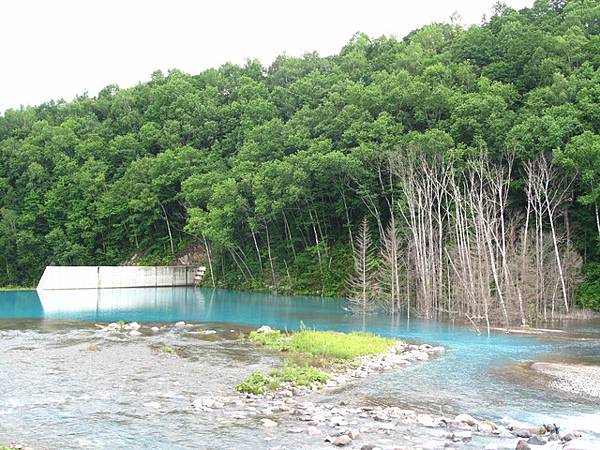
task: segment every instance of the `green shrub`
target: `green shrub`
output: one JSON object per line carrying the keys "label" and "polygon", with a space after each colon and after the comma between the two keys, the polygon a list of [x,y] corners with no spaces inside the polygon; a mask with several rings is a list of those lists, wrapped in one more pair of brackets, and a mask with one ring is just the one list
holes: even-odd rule
{"label": "green shrub", "polygon": [[329,375],[313,367],[297,367],[289,366],[282,369],[271,372],[270,376],[283,382],[290,383],[295,386],[310,386],[314,384],[320,384],[324,383],[329,379]]}
{"label": "green shrub", "polygon": [[258,395],[270,391],[278,389],[282,383],[288,383],[294,386],[310,386],[314,384],[318,385],[324,383],[329,379],[329,375],[313,367],[305,367],[287,366],[282,369],[274,370],[267,375],[261,372],[254,372],[250,375],[241,383],[235,387],[238,392],[245,393],[249,393]]}
{"label": "green shrub", "polygon": [[582,307],[596,310],[600,310],[600,263],[589,263],[586,267],[584,283],[579,287],[577,298],[578,302]]}
{"label": "green shrub", "polygon": [[267,389],[272,390],[276,389],[278,386],[277,381],[261,372],[253,372],[246,380],[239,384],[235,387],[238,392],[256,394],[256,395],[265,393]]}

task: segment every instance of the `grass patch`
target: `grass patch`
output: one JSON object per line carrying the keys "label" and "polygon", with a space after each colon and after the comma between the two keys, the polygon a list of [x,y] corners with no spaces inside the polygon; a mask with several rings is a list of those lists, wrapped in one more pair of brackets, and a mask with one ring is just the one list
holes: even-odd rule
{"label": "grass patch", "polygon": [[175,351],[171,346],[167,345],[162,345],[164,346],[160,347],[159,351],[163,353],[171,354],[175,353]]}
{"label": "grass patch", "polygon": [[[26,291],[35,290],[35,289],[31,287],[15,286],[2,286],[4,287],[0,287],[0,292],[3,291]],[[0,450],[4,449],[1,447],[0,447]]]}
{"label": "grass patch", "polygon": [[245,380],[236,386],[236,391],[244,393],[261,394],[277,389],[283,384],[309,387],[315,385],[319,386],[328,381],[330,377],[328,373],[321,371],[318,367],[330,369],[342,368],[359,364],[356,359],[362,356],[379,354],[398,343],[396,339],[386,338],[367,333],[342,333],[330,331],[319,331],[307,329],[302,323],[300,331],[293,333],[283,333],[279,330],[263,333],[251,332],[247,338],[252,341],[271,349],[285,352],[285,365],[283,369],[274,370],[267,374],[260,372],[254,372]]}
{"label": "grass patch", "polygon": [[262,333],[250,332],[249,339],[270,348],[295,353],[300,353],[329,359],[346,360],[351,360],[361,356],[379,354],[398,342],[394,339],[377,336],[367,333],[352,332],[347,334],[330,331],[319,331],[302,328],[298,333],[284,334],[277,330],[269,333]]}
{"label": "grass patch", "polygon": [[293,386],[305,386],[309,387],[315,384],[320,385],[324,383],[329,379],[329,375],[313,367],[301,367],[287,366],[282,369],[273,371],[268,374],[261,372],[254,372],[245,380],[236,386],[236,390],[242,393],[263,394],[269,391],[278,389],[283,383],[287,383]]}

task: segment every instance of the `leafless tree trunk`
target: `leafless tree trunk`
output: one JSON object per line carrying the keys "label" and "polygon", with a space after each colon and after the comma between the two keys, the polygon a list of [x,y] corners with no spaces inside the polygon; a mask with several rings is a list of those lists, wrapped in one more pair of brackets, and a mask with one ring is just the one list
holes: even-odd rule
{"label": "leafless tree trunk", "polygon": [[211,253],[204,232],[202,235],[205,249],[207,253],[207,255],[209,266],[210,274],[213,287],[216,287],[212,263]]}
{"label": "leafless tree trunk", "polygon": [[264,223],[266,231],[267,247],[267,249],[269,261],[271,271],[272,279],[273,286],[276,287],[277,284],[276,279],[273,261],[271,252],[270,239],[270,235],[268,225],[266,221]]}
{"label": "leafless tree trunk", "polygon": [[402,262],[400,256],[401,249],[400,247],[401,243],[399,237],[395,217],[392,215],[388,224],[385,234],[382,238],[381,246],[382,268],[382,274],[381,278],[382,284],[388,287],[390,298],[389,310],[393,313],[399,310],[401,294],[400,293],[400,271],[402,266]]}
{"label": "leafless tree trunk", "polygon": [[351,308],[357,313],[365,314],[373,310],[375,306],[375,296],[377,291],[377,287],[372,244],[367,218],[365,217],[362,221],[357,235],[354,256],[355,270],[348,283],[349,296],[348,297],[351,304]]}

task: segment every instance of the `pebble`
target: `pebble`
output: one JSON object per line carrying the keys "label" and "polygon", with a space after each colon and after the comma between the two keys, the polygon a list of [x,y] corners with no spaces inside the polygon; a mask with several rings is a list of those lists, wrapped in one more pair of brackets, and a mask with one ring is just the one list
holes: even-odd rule
{"label": "pebble", "polygon": [[530,447],[525,440],[519,440],[516,446],[515,450],[530,450]]}
{"label": "pebble", "polygon": [[264,418],[262,419],[261,420],[263,429],[264,428],[274,428],[278,426],[277,422],[274,421],[270,419]]}
{"label": "pebble", "polygon": [[467,442],[471,440],[472,438],[472,432],[470,431],[458,431],[451,434],[451,439],[455,442],[464,441],[462,442]]}
{"label": "pebble", "polygon": [[361,438],[360,432],[359,431],[355,429],[352,429],[348,431],[347,435],[353,440],[357,440]]}
{"label": "pebble", "polygon": [[141,336],[142,334],[142,333],[136,330],[133,330],[129,332],[129,335],[132,336]]}
{"label": "pebble", "polygon": [[186,325],[187,324],[183,321],[179,321],[175,323],[175,326],[178,327],[185,327]]}
{"label": "pebble", "polygon": [[340,446],[345,446],[351,444],[353,440],[347,435],[342,435],[337,437],[332,441],[333,445]]}
{"label": "pebble", "polygon": [[429,427],[433,427],[437,426],[433,418],[430,414],[418,414],[416,418],[417,422],[418,423],[424,426]]}
{"label": "pebble", "polygon": [[257,329],[256,332],[257,333],[261,334],[264,333],[270,333],[274,331],[272,328],[266,325],[263,325]]}
{"label": "pebble", "polygon": [[311,436],[321,435],[322,433],[317,427],[313,426],[309,426],[306,430],[306,433]]}

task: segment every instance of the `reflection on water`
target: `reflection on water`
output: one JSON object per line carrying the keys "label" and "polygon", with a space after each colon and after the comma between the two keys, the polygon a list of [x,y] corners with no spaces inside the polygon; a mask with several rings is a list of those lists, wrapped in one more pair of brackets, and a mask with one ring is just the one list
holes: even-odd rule
{"label": "reflection on water", "polygon": [[[596,322],[570,323],[569,333],[555,333],[549,338],[545,336],[510,336],[500,333],[479,337],[470,328],[445,322],[427,321],[373,314],[365,319],[348,314],[340,300],[308,297],[291,297],[189,288],[157,288],[152,289],[119,289],[56,291],[0,293],[0,329],[15,327],[17,319],[28,319],[20,323],[19,328],[40,328],[33,319],[42,319],[43,323],[71,323],[67,321],[109,322],[113,321],[164,322],[176,321],[226,323],[251,326],[266,324],[281,329],[298,329],[301,321],[309,327],[343,331],[364,330],[387,336],[401,337],[411,341],[444,345],[449,351],[435,363],[415,365],[396,373],[390,373],[364,381],[333,395],[337,399],[346,398],[354,401],[413,407],[445,414],[467,412],[499,420],[507,417],[539,423],[550,421],[596,432],[600,418],[597,401],[571,397],[544,389],[526,379],[517,371],[505,371],[508,367],[534,360],[557,359],[597,363],[600,353],[600,329]],[[4,381],[0,371],[0,387]]]}

